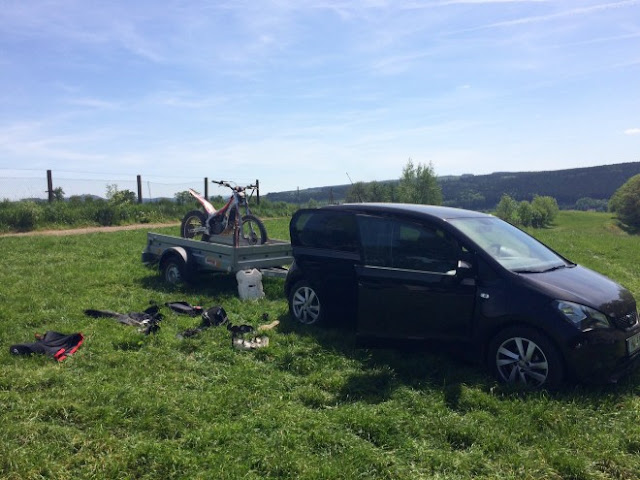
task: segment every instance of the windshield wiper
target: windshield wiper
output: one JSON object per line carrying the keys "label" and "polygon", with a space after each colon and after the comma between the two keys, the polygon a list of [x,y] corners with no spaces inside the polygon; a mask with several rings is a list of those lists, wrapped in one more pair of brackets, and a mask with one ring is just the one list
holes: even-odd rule
{"label": "windshield wiper", "polygon": [[568,268],[574,266],[573,264],[569,265],[562,264],[545,269],[517,269],[513,270],[513,272],[518,273],[523,273],[527,274],[532,273],[544,273],[564,268]]}
{"label": "windshield wiper", "polygon": [[564,264],[560,265],[559,265],[551,267],[542,271],[542,273],[547,272],[548,272],[564,268],[567,268],[568,266]]}

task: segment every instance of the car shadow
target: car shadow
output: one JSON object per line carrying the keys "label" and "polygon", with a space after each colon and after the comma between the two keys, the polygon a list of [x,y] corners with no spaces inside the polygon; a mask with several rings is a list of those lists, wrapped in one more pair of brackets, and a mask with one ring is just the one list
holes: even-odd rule
{"label": "car shadow", "polygon": [[298,324],[287,314],[279,316],[280,324],[278,332],[284,334],[295,334],[301,337],[311,337],[324,353],[335,354],[356,362],[359,366],[358,371],[348,375],[335,395],[335,401],[341,402],[358,401],[369,403],[379,403],[388,400],[400,386],[408,386],[416,390],[427,389],[440,389],[446,386],[462,384],[488,390],[495,387],[495,381],[477,365],[467,358],[463,353],[434,342],[375,341],[358,337],[354,323],[335,324],[327,327]]}
{"label": "car shadow", "polygon": [[[464,403],[464,393],[471,389],[504,399],[528,397],[541,393],[569,401],[588,401],[601,395],[617,394],[636,391],[639,374],[623,378],[617,385],[581,385],[569,383],[555,390],[527,391],[498,383],[483,366],[471,358],[467,346],[446,344],[439,342],[425,342],[385,341],[360,338],[356,333],[355,321],[347,319],[337,319],[327,326],[304,325],[292,319],[288,313],[283,313],[276,318],[280,322],[275,335],[295,335],[303,340],[307,338],[318,345],[318,349],[324,354],[334,354],[355,362],[358,368],[344,377],[338,390],[332,392],[330,399],[309,399],[310,405],[324,405],[328,402],[352,402],[381,403],[391,398],[399,387],[408,387],[420,391],[441,390],[446,406],[457,411]],[[158,292],[212,298],[237,297],[237,283],[234,275],[222,274],[201,274],[193,282],[176,285],[167,284],[158,273],[151,273],[140,280],[145,288]],[[281,369],[307,376],[314,371],[313,359],[303,358],[306,352],[301,348],[295,349],[295,337],[285,349],[269,350],[268,355],[274,356]],[[268,299],[274,300],[282,297],[282,279],[263,279],[263,286]]]}
{"label": "car shadow", "polygon": [[309,337],[317,343],[322,352],[339,355],[355,362],[359,367],[357,372],[351,373],[345,377],[338,391],[334,392],[332,401],[341,403],[358,401],[375,404],[389,400],[399,387],[408,387],[417,391],[442,391],[444,403],[452,410],[461,411],[469,408],[469,404],[477,402],[491,404],[486,399],[469,401],[469,396],[476,397],[484,395],[499,402],[543,396],[563,401],[578,402],[596,408],[600,398],[612,395],[635,394],[640,376],[640,372],[624,377],[616,384],[581,384],[569,381],[559,387],[552,389],[524,390],[520,387],[502,384],[492,377],[485,367],[470,356],[468,346],[456,346],[433,342],[375,341],[359,338],[354,325],[336,324],[326,327],[299,324],[286,313],[279,317],[278,333]]}

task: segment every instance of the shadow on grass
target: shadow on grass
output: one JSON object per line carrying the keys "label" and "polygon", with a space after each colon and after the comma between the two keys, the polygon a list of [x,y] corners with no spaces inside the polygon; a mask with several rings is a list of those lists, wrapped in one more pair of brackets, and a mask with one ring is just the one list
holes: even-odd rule
{"label": "shadow on grass", "polygon": [[640,228],[628,225],[628,224],[623,223],[619,220],[616,219],[615,224],[619,229],[626,233],[630,235],[639,235],[640,233]]}
{"label": "shadow on grass", "polygon": [[[361,401],[369,403],[380,403],[389,399],[400,386],[407,386],[415,390],[441,390],[445,404],[452,410],[463,411],[470,409],[469,404],[476,405],[486,403],[486,411],[495,408],[481,397],[486,395],[499,401],[507,401],[540,397],[592,406],[595,411],[604,399],[614,402],[621,394],[637,395],[640,388],[640,371],[625,376],[616,384],[581,384],[568,380],[561,386],[554,389],[524,390],[520,387],[498,383],[483,366],[469,355],[470,346],[439,342],[365,341],[357,337],[354,326],[345,325],[326,327],[301,325],[291,319],[289,315],[282,315],[279,319],[281,323],[279,329],[280,333],[294,333],[302,337],[312,337],[324,351],[337,354],[360,364],[359,372],[348,374],[335,398],[338,402]],[[478,396],[470,401],[470,396]]]}
{"label": "shadow on grass", "polygon": [[177,284],[173,284],[167,283],[161,275],[156,271],[150,270],[151,274],[141,279],[141,284],[144,288],[154,290],[163,293],[170,293],[179,292],[186,295],[214,296],[223,295],[233,295],[237,294],[237,283],[234,275],[224,274],[196,274],[190,281]]}
{"label": "shadow on grass", "polygon": [[[222,273],[213,273],[209,272],[193,274],[188,282],[182,282],[178,284],[171,284],[165,281],[163,277],[157,270],[152,267],[149,270],[149,274],[141,279],[140,283],[144,288],[154,290],[163,293],[174,293],[178,292],[187,295],[215,297],[220,296],[238,296],[238,286],[236,278],[234,274]],[[267,299],[275,300],[283,298],[283,285],[284,279],[272,277],[263,277],[262,282],[264,291]]]}
{"label": "shadow on grass", "polygon": [[[319,355],[311,355],[303,348],[277,353],[279,368],[303,376],[316,372],[329,353],[355,362],[359,367],[344,377],[338,391],[332,391],[333,400],[341,403],[360,401],[375,404],[388,400],[400,386],[408,386],[416,390],[441,390],[446,405],[453,410],[464,409],[463,393],[470,388],[506,400],[542,395],[569,401],[589,402],[605,396],[638,391],[638,376],[623,378],[618,385],[577,385],[570,382],[556,390],[524,391],[516,387],[500,384],[490,376],[483,365],[474,361],[469,345],[433,342],[376,341],[362,339],[357,336],[354,321],[338,320],[327,326],[303,325],[293,320],[288,313],[279,316],[278,335],[294,334],[299,337],[312,339],[318,346]],[[234,276],[225,274],[204,274],[196,276],[191,283],[176,285],[167,284],[158,273],[145,276],[141,281],[144,287],[158,292],[206,297],[237,297],[237,284]],[[265,278],[264,285],[267,298],[276,299],[281,297],[282,280]],[[327,399],[310,394],[311,403],[325,405]]]}
{"label": "shadow on grass", "polygon": [[348,374],[336,396],[338,402],[363,401],[369,403],[379,403],[388,400],[399,386],[409,386],[417,390],[439,388],[465,383],[488,391],[495,383],[482,369],[463,354],[466,350],[434,342],[374,341],[357,337],[354,324],[331,325],[327,327],[300,325],[285,314],[279,317],[280,323],[279,332],[285,334],[293,333],[302,337],[312,337],[324,352],[332,353],[357,362],[360,366],[359,372]]}

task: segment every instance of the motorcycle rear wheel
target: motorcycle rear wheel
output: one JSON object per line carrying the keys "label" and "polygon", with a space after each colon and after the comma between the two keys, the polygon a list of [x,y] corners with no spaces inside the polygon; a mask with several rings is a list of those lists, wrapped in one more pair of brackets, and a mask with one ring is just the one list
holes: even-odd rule
{"label": "motorcycle rear wheel", "polygon": [[185,238],[205,241],[209,241],[209,236],[206,232],[206,225],[207,215],[198,210],[191,210],[183,218],[181,224],[181,236]]}

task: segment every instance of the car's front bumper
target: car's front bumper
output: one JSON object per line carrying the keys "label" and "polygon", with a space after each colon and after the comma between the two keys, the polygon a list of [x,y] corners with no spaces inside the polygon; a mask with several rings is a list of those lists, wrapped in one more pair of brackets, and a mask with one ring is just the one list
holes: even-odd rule
{"label": "car's front bumper", "polygon": [[565,356],[569,373],[580,381],[591,383],[601,383],[614,382],[640,366],[640,349],[630,352],[627,340],[640,332],[640,326],[628,331],[612,329],[591,331],[583,333],[569,343],[565,351]]}

